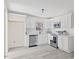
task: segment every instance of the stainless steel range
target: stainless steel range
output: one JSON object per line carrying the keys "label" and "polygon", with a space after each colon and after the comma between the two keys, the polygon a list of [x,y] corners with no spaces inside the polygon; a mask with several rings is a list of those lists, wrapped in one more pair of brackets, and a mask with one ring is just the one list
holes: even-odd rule
{"label": "stainless steel range", "polygon": [[52,40],[50,40],[50,46],[52,46],[56,48],[58,48],[58,36],[54,34]]}

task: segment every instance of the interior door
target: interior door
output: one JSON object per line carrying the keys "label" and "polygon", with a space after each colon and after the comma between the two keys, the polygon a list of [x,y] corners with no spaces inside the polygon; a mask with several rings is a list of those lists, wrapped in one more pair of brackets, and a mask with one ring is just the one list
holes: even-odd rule
{"label": "interior door", "polygon": [[22,22],[13,21],[9,21],[8,24],[8,35],[9,41],[8,39],[9,44],[9,48],[15,47],[24,46],[24,23]]}

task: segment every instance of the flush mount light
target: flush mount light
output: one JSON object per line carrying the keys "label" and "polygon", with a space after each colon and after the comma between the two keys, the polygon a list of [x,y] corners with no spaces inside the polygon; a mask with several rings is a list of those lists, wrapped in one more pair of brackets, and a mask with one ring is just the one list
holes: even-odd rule
{"label": "flush mount light", "polygon": [[42,8],[41,11],[41,16],[44,17],[46,16],[46,9]]}
{"label": "flush mount light", "polygon": [[42,11],[43,14],[45,10],[45,9],[41,9]]}

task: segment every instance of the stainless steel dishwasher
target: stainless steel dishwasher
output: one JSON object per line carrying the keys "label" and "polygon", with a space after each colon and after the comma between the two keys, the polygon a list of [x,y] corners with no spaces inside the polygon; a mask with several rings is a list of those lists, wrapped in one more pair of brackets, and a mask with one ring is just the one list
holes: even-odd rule
{"label": "stainless steel dishwasher", "polygon": [[37,46],[37,36],[39,35],[29,35],[29,47],[32,47]]}

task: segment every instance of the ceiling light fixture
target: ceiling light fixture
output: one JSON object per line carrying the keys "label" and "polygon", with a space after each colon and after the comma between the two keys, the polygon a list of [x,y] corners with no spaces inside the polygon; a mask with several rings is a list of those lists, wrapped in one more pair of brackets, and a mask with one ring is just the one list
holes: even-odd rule
{"label": "ceiling light fixture", "polygon": [[41,9],[42,11],[43,14],[45,10],[45,9]]}
{"label": "ceiling light fixture", "polygon": [[41,15],[42,17],[46,16],[46,11],[43,7],[43,9],[41,9]]}

